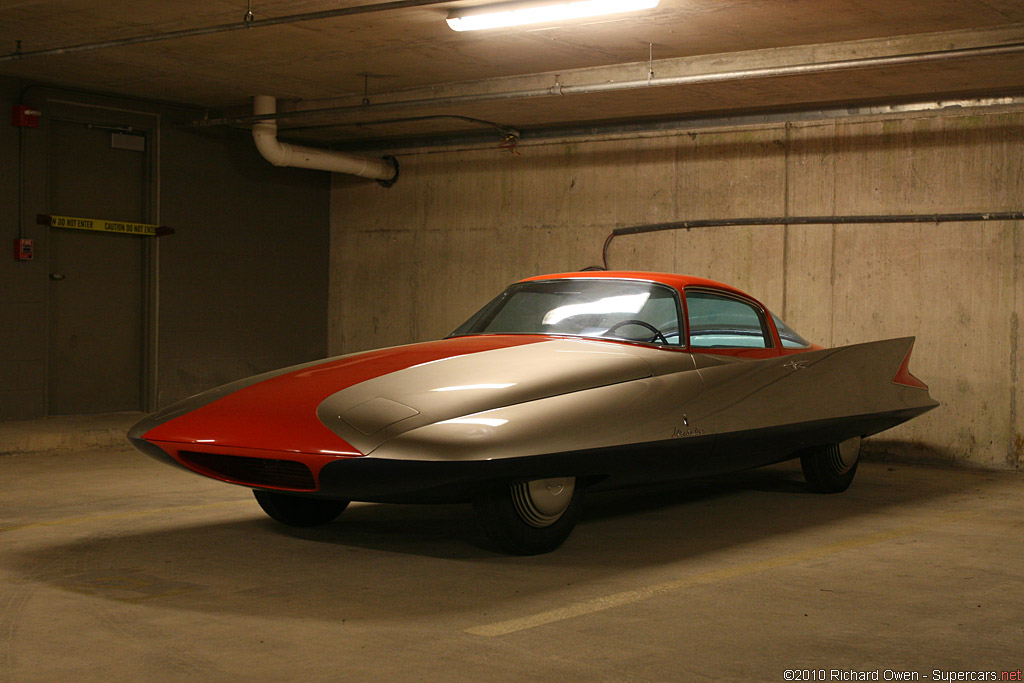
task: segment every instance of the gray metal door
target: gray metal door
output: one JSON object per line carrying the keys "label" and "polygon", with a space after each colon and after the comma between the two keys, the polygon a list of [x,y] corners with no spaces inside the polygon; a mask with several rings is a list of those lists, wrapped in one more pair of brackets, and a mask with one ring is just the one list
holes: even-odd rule
{"label": "gray metal door", "polygon": [[[48,399],[50,415],[130,411],[142,409],[142,359],[144,238],[134,236],[72,229],[50,228],[50,261]],[[74,121],[51,121],[49,133],[47,180],[50,214],[145,223],[147,204],[147,162],[145,152],[111,148],[111,132]]]}

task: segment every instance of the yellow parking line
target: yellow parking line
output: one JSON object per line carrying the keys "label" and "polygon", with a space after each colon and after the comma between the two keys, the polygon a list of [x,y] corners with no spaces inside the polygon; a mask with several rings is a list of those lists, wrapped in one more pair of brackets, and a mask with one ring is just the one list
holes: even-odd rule
{"label": "yellow parking line", "polygon": [[247,503],[251,501],[245,500],[182,506],[171,506],[140,510],[62,518],[58,519],[9,525],[0,525],[0,533],[3,533],[30,528],[54,527],[101,521],[130,519],[149,516],[171,512],[189,511],[225,507],[242,503]]}
{"label": "yellow parking line", "polygon": [[498,637],[561,621],[647,600],[655,596],[752,574],[766,570],[798,564],[810,560],[822,558],[852,549],[880,543],[920,531],[925,527],[915,526],[875,533],[847,540],[733,567],[729,567],[697,574],[676,580],[587,600],[521,618],[503,621],[471,628],[464,632],[474,635],[489,637]]}

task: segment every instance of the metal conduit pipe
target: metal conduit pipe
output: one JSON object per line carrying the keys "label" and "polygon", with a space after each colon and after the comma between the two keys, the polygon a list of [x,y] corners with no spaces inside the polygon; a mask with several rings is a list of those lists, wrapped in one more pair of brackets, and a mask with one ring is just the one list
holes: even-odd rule
{"label": "metal conduit pipe", "polygon": [[255,19],[248,16],[242,21],[191,29],[186,29],[61,47],[21,52],[20,47],[15,52],[0,56],[0,63],[34,57],[55,56],[95,50],[211,34],[309,21],[314,21],[361,14],[442,4],[449,4],[452,0],[394,0],[387,2],[281,16],[264,19]]}
{"label": "metal conduit pipe", "polygon": [[[262,118],[253,125],[252,133],[257,149],[266,160],[275,166],[304,168],[348,174],[377,180],[388,188],[398,177],[398,162],[392,156],[376,159],[327,150],[306,147],[280,142],[277,138],[277,124],[275,119]],[[253,107],[254,114],[265,117],[276,113],[276,97],[261,95],[254,97]]]}
{"label": "metal conduit pipe", "polygon": [[822,73],[855,69],[910,65],[970,57],[997,56],[1024,52],[1024,41],[993,46],[962,48],[890,56],[859,58],[813,63],[754,68],[714,73],[697,74],[637,80],[615,83],[602,83],[583,86],[558,86],[558,94],[595,93],[616,90],[641,88],[650,85],[665,86],[699,84],[715,82]]}
{"label": "metal conduit pipe", "polygon": [[[1000,45],[964,48],[907,54],[828,61],[824,62],[753,68],[727,71],[575,85],[557,83],[550,87],[511,91],[487,92],[459,95],[298,110],[285,113],[277,117],[293,119],[309,116],[358,112],[384,111],[433,106],[447,106],[489,101],[515,100],[565,95],[586,94],[657,87],[689,85],[762,78],[825,73],[855,69],[910,65],[972,57],[999,56],[1024,52],[1024,41]],[[260,115],[229,117],[196,121],[194,125],[198,127],[251,123],[261,120]]]}
{"label": "metal conduit pipe", "polygon": [[999,212],[871,215],[823,216],[756,217],[715,219],[706,219],[648,224],[616,228],[606,238],[602,251],[602,261],[606,269],[608,249],[613,239],[617,236],[684,229],[737,226],[756,227],[790,225],[892,224],[913,223],[978,222],[1024,220],[1024,211]]}

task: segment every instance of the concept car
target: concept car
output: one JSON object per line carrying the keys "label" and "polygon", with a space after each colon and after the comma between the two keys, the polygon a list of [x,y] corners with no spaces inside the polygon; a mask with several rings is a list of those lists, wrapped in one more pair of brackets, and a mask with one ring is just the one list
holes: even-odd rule
{"label": "concept car", "polygon": [[799,458],[810,488],[824,493],[846,490],[856,472],[861,439],[904,422],[938,405],[908,368],[913,337],[828,348],[811,345],[756,300],[731,286],[700,278],[667,274],[597,271],[540,276],[513,284],[445,339],[340,356],[248,378],[194,396],[145,418],[128,432],[133,445],[146,454],[206,476],[252,488],[259,504],[272,518],[289,525],[308,526],[330,522],[351,502],[471,502],[487,535],[506,551],[529,554],[551,551],[568,537],[579,516],[584,492],[735,471]]}

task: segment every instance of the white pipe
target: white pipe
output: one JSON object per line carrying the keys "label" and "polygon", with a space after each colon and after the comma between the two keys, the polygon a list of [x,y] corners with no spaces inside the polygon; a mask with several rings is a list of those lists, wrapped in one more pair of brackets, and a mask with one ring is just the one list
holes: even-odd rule
{"label": "white pipe", "polygon": [[[277,127],[276,120],[261,120],[254,123],[252,132],[257,149],[266,160],[276,166],[306,168],[348,174],[389,183],[395,180],[398,173],[396,165],[389,159],[375,159],[332,151],[301,146],[280,142],[277,138]],[[276,97],[261,95],[254,97],[253,112],[256,116],[276,114]]]}

